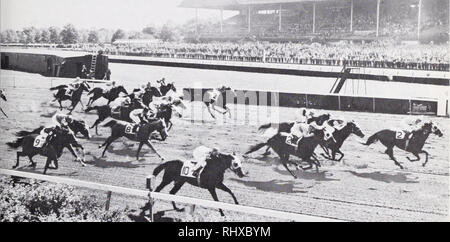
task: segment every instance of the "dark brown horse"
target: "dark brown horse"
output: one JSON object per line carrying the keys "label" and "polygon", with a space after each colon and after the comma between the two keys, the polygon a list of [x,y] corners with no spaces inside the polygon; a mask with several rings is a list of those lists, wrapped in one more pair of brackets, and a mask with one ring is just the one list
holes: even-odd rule
{"label": "dark brown horse", "polygon": [[89,100],[87,105],[88,107],[91,105],[97,100],[102,97],[108,100],[108,105],[118,97],[120,93],[124,93],[124,94],[128,95],[128,93],[124,87],[123,88],[123,84],[118,86],[114,87],[109,90],[103,90],[105,89],[99,87],[95,88],[94,88],[87,94],[89,95],[93,94],[93,95]]}
{"label": "dark brown horse", "polygon": [[106,119],[106,118],[111,117],[116,119],[125,121],[129,122],[133,122],[129,116],[131,112],[132,111],[136,109],[140,109],[144,108],[144,104],[138,99],[134,99],[129,107],[123,107],[125,106],[120,107],[120,112],[118,115],[112,113],[112,108],[108,105],[88,107],[85,111],[86,112],[93,111],[91,110],[96,110],[97,112],[98,118],[90,128],[91,129],[95,127],[95,131],[98,136],[98,125]]}
{"label": "dark brown horse", "polygon": [[[314,135],[310,137],[304,137],[298,142],[297,147],[287,144],[286,143],[287,134],[278,133],[266,142],[255,145],[251,147],[244,155],[247,155],[256,151],[260,149],[265,146],[269,146],[271,148],[277,153],[281,160],[282,165],[285,167],[294,178],[298,177],[288,168],[287,164],[294,164],[298,171],[298,168],[305,170],[311,169],[314,164],[318,173],[318,167],[321,167],[320,163],[314,153],[315,148],[322,142],[324,135],[323,131],[319,130],[313,131]],[[307,167],[303,167],[298,164],[294,162],[289,160],[290,154],[298,157],[310,165]]]}
{"label": "dark brown horse", "polygon": [[[321,155],[325,157],[325,158],[331,160],[336,161],[340,161],[345,156],[340,150],[345,140],[353,133],[361,138],[365,137],[363,133],[356,123],[354,121],[350,121],[340,130],[336,130],[333,134],[334,140],[330,138],[329,140],[323,141],[321,145],[322,149],[327,153]],[[326,121],[331,125],[335,120]],[[340,154],[339,159],[336,159],[336,153]],[[331,150],[331,155],[330,153]]]}
{"label": "dark brown horse", "polygon": [[151,134],[155,131],[159,132],[162,142],[168,137],[167,131],[164,120],[157,119],[159,120],[154,121],[144,124],[136,124],[140,126],[136,132],[129,132],[133,130],[131,123],[129,123],[124,121],[112,120],[102,126],[111,128],[111,134],[103,144],[98,147],[100,148],[105,147],[101,156],[104,157],[106,151],[110,144],[116,140],[121,137],[125,137],[133,141],[139,142],[139,146],[137,151],[136,158],[139,159],[139,154],[142,147],[145,144],[151,148],[162,160],[164,159],[156,150],[150,142],[149,142]]}
{"label": "dark brown horse", "polygon": [[[84,166],[83,160],[80,159],[74,151],[72,147],[84,149],[81,144],[79,144],[74,135],[70,130],[56,127],[54,131],[56,135],[50,140],[48,144],[43,146],[39,148],[35,147],[37,134],[33,134],[23,137],[19,138],[14,142],[8,142],[7,145],[12,148],[16,149],[21,146],[23,151],[17,151],[17,161],[13,168],[14,169],[19,166],[19,158],[22,156],[27,156],[31,163],[30,167],[36,167],[36,163],[31,159],[36,155],[41,155],[47,157],[47,159],[44,170],[44,175],[48,168],[53,169],[58,169],[58,161],[59,157],[61,157],[63,149],[67,148],[76,159],[76,160],[80,160],[81,164]],[[56,167],[49,167],[52,160]]]}
{"label": "dark brown horse", "polygon": [[75,90],[71,91],[68,87],[62,87],[66,85],[50,88],[50,90],[58,90],[56,94],[54,94],[55,100],[58,100],[60,106],[60,110],[64,109],[63,108],[62,105],[62,101],[69,100],[71,101],[70,111],[69,113],[70,115],[77,105],[79,103],[80,103],[84,109],[84,105],[81,101],[81,97],[84,91],[89,92],[90,88],[89,84],[85,81],[83,82],[78,84],[74,84],[76,85]]}
{"label": "dark brown horse", "polygon": [[[172,182],[175,182],[174,187],[170,190],[169,194],[176,194],[186,182],[194,186],[200,187],[208,190],[215,201],[219,201],[216,192],[216,188],[224,191],[230,194],[236,204],[239,204],[234,194],[228,187],[223,184],[224,174],[227,169],[231,170],[240,177],[244,177],[245,175],[242,170],[242,162],[234,155],[220,154],[216,157],[213,157],[207,161],[207,163],[202,172],[199,176],[198,179],[190,177],[181,176],[181,171],[184,163],[180,160],[174,160],[166,162],[156,167],[153,172],[153,176],[157,176],[160,172],[164,170],[164,175],[161,184],[156,188],[155,192],[159,192],[166,186]],[[183,211],[183,209],[178,209],[173,201],[172,202],[174,209],[178,211]],[[223,210],[219,209],[221,215],[224,216]]]}
{"label": "dark brown horse", "polygon": [[404,133],[403,137],[397,135],[399,131],[395,131],[387,129],[382,130],[369,137],[367,142],[363,144],[368,146],[376,141],[380,141],[383,145],[387,147],[385,152],[396,165],[403,169],[403,167],[396,159],[393,154],[393,148],[397,147],[405,151],[412,153],[417,159],[406,158],[411,162],[418,161],[420,160],[419,154],[423,152],[426,156],[426,161],[421,165],[425,166],[427,164],[429,155],[427,151],[423,150],[425,142],[431,133],[432,133],[442,138],[443,134],[439,128],[432,122],[425,122],[419,130],[412,132],[412,136],[409,140],[410,132],[402,131]]}

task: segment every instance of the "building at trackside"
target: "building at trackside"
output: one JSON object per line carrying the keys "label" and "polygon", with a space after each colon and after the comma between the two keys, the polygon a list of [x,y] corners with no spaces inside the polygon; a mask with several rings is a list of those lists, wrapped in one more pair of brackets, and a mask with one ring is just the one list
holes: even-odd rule
{"label": "building at trackside", "polygon": [[104,55],[100,52],[96,54],[91,54],[72,52],[63,53],[54,51],[30,49],[8,49],[1,52],[1,68],[42,74],[42,75],[52,77],[61,77],[70,78],[81,77],[88,78],[87,76],[83,76],[82,70],[84,65],[90,78],[99,79],[103,79],[108,68],[109,61],[108,56]]}

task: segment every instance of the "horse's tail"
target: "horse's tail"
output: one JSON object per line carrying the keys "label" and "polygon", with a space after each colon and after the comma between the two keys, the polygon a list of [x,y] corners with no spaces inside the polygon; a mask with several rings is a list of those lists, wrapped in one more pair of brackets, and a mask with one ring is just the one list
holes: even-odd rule
{"label": "horse's tail", "polygon": [[268,123],[268,124],[261,125],[258,129],[259,132],[263,132],[268,129],[272,127],[272,123]]}
{"label": "horse's tail", "polygon": [[112,120],[103,125],[103,127],[111,127],[117,123],[117,121],[116,120]]}
{"label": "horse's tail", "polygon": [[12,142],[8,142],[6,143],[10,148],[14,148],[15,149],[19,147],[19,145],[20,147],[24,139],[24,137],[20,137],[22,138],[18,138],[16,141]]}
{"label": "horse's tail", "polygon": [[58,86],[52,87],[48,90],[55,91],[53,90],[58,90],[62,88],[67,87],[67,85],[60,85]]}
{"label": "horse's tail", "polygon": [[40,132],[44,127],[45,126],[39,126],[41,127],[37,128],[30,132],[31,131],[20,131],[16,133],[16,136],[21,137],[22,137],[33,134],[39,134]]}
{"label": "horse's tail", "polygon": [[256,151],[262,148],[263,147],[269,145],[266,143],[260,143],[258,144],[250,147],[250,149],[244,154],[247,155]]}
{"label": "horse's tail", "polygon": [[153,176],[155,176],[155,177],[163,170],[165,170],[169,163],[170,162],[166,162],[164,163],[159,165],[155,168],[153,172]]}
{"label": "horse's tail", "polygon": [[376,142],[377,140],[378,142],[378,133],[375,133],[375,134],[371,136],[367,139],[366,143],[363,143],[363,144],[368,146]]}

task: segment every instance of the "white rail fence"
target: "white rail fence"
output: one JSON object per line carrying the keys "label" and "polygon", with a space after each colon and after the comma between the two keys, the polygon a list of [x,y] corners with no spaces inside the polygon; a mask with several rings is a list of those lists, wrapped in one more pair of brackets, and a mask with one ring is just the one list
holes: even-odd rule
{"label": "white rail fence", "polygon": [[148,190],[142,190],[122,187],[103,184],[60,177],[51,176],[5,169],[0,169],[0,174],[2,175],[25,178],[33,179],[50,182],[104,191],[107,192],[107,196],[106,209],[108,209],[112,192],[115,193],[140,197],[149,199],[151,220],[153,221],[153,208],[155,199],[195,205],[210,208],[221,209],[243,213],[289,220],[291,221],[326,222],[342,222],[342,220],[308,215],[285,212],[248,206],[238,205],[194,198],[154,192],[153,193],[154,180],[155,180],[154,176],[149,176],[146,181]]}

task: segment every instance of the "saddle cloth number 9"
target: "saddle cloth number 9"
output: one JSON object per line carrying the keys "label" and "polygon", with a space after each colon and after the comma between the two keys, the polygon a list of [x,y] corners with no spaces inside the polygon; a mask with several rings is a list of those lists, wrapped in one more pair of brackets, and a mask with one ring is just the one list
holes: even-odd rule
{"label": "saddle cloth number 9", "polygon": [[192,174],[194,170],[193,169],[195,165],[196,164],[191,161],[185,161],[183,164],[183,166],[180,173],[180,176],[185,177],[189,177],[194,178],[196,177]]}
{"label": "saddle cloth number 9", "polygon": [[34,141],[33,144],[34,147],[38,148],[42,148],[45,142],[46,138],[46,136],[40,135],[41,136],[37,136]]}

